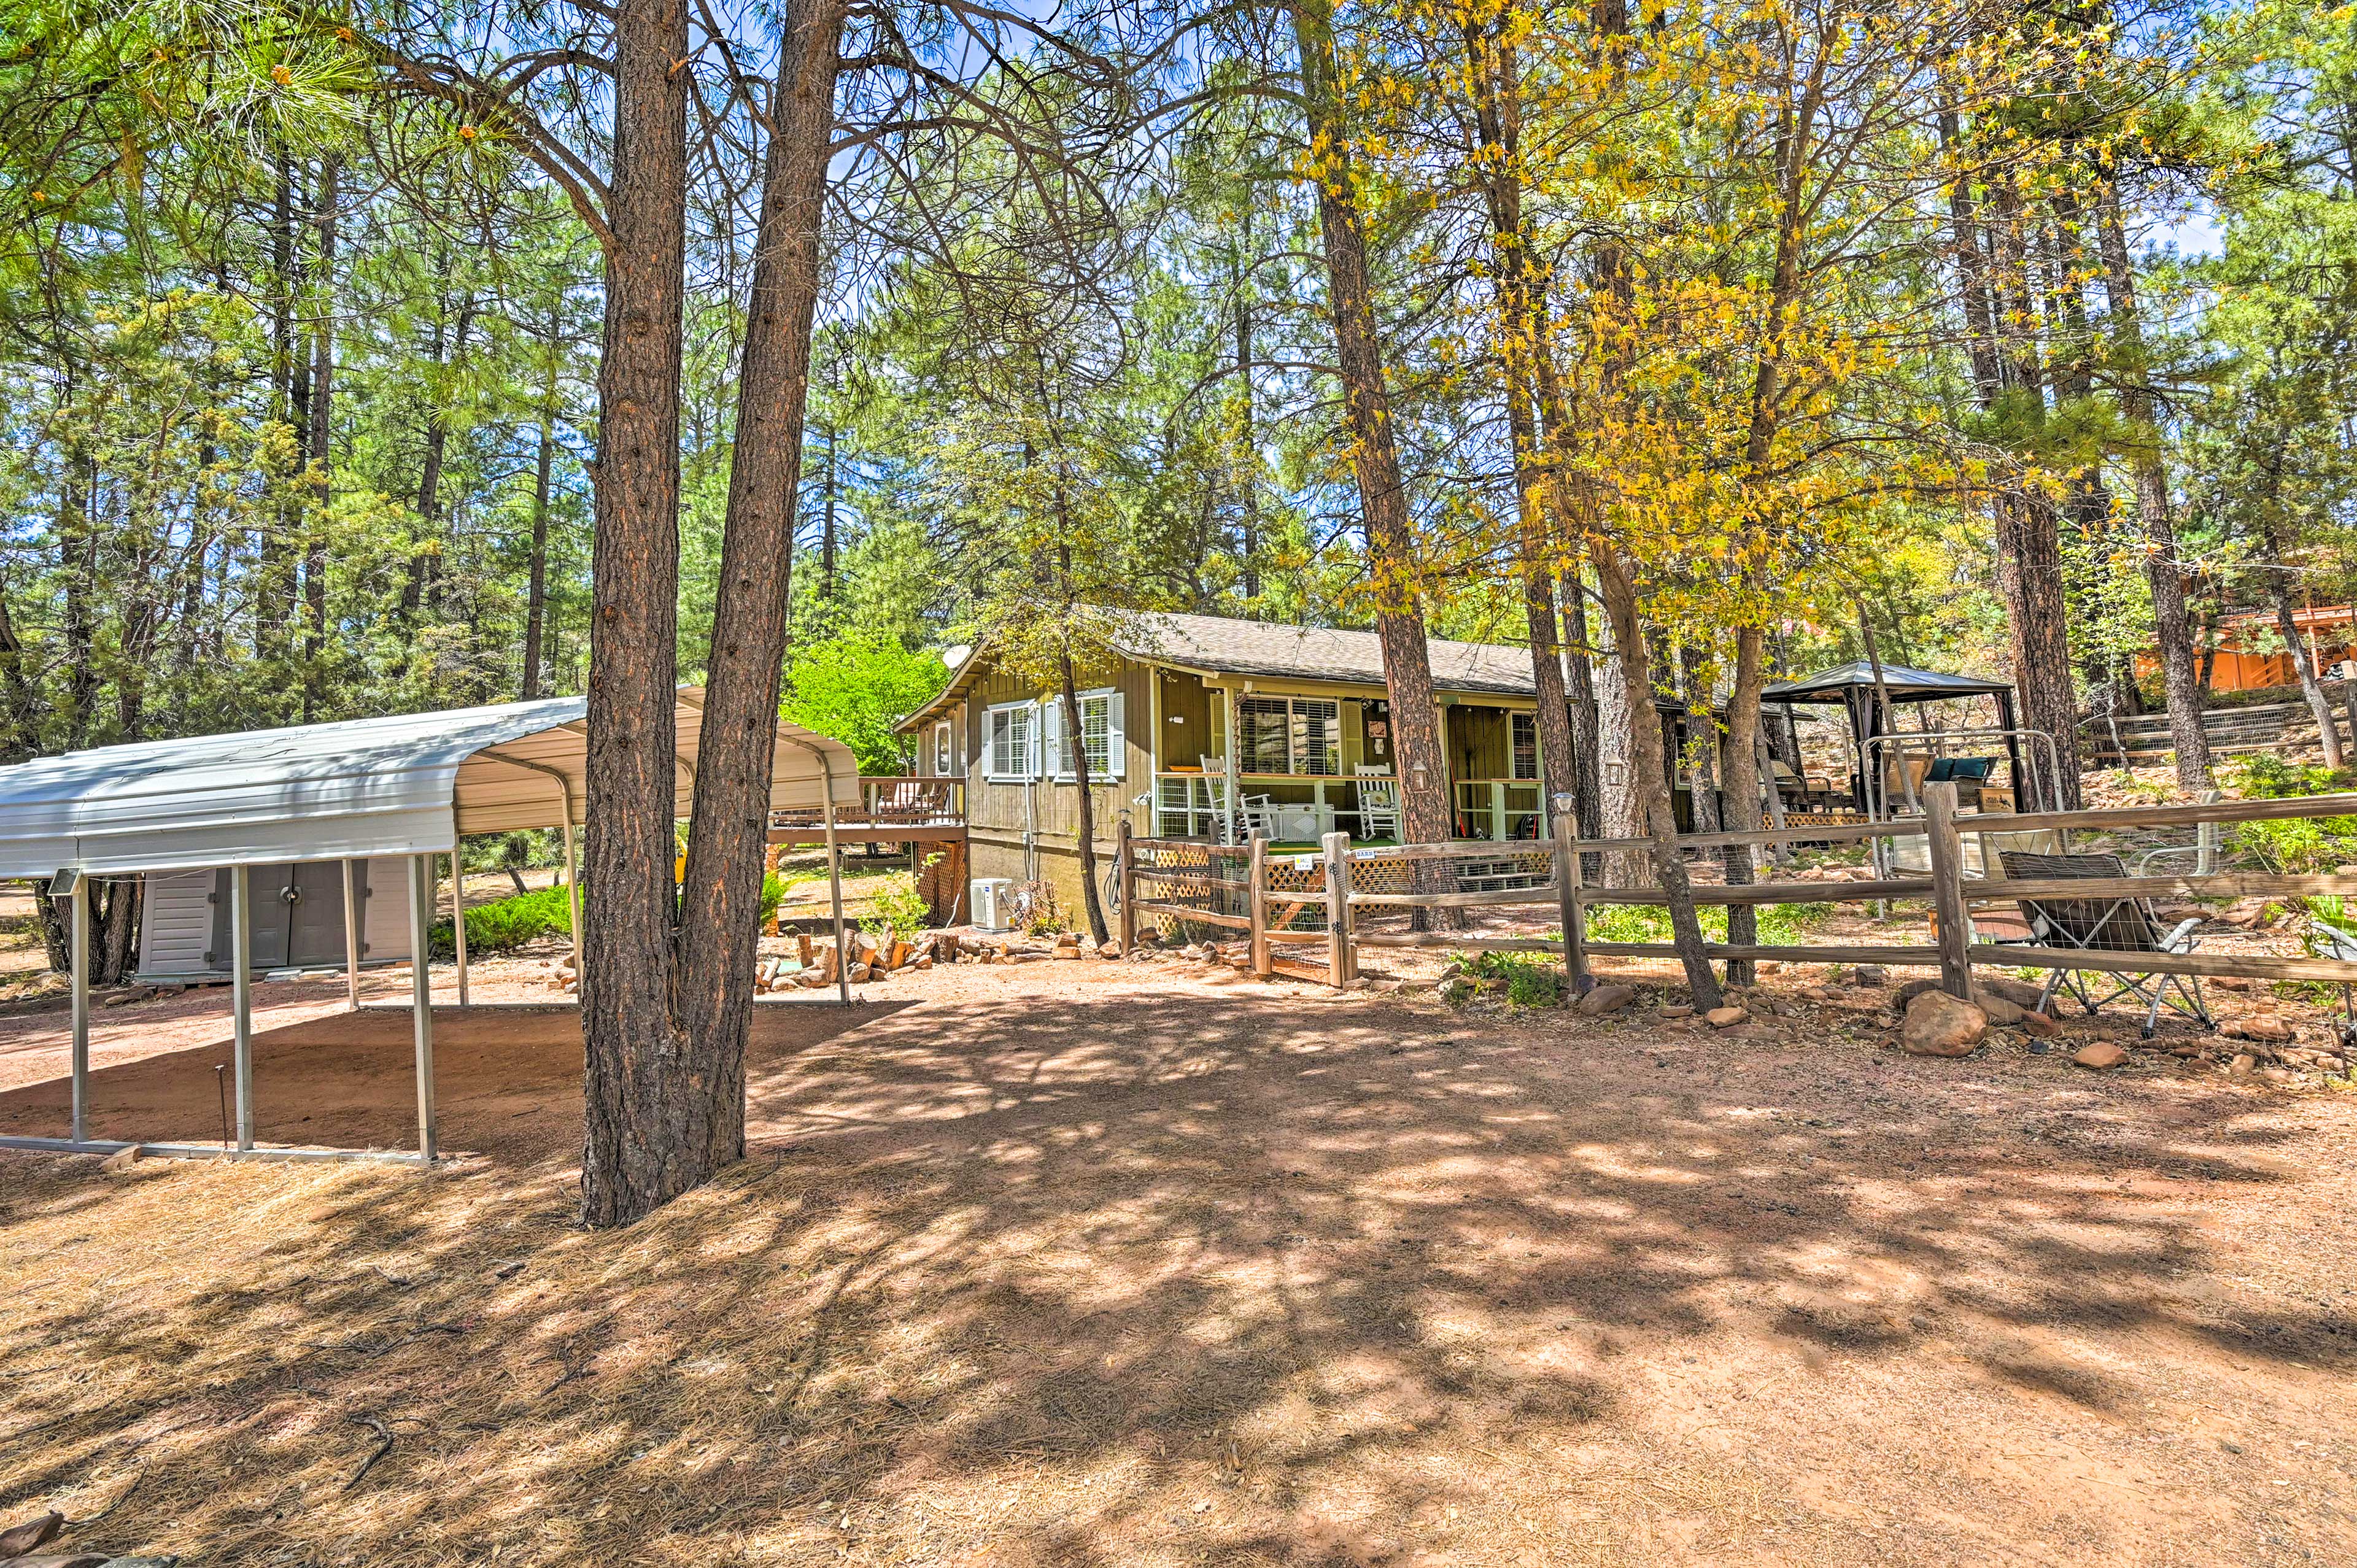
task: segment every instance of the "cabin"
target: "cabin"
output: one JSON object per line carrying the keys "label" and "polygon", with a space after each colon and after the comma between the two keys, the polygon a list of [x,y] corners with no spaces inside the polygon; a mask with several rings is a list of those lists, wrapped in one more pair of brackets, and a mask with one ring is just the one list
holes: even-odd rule
{"label": "cabin", "polygon": [[[1143,836],[1219,838],[1231,748],[1238,800],[1265,801],[1278,842],[1312,843],[1333,830],[1371,838],[1366,780],[1393,775],[1392,716],[1376,633],[1172,613],[1126,617],[1114,638],[1114,659],[1078,693],[1097,846],[1108,870],[1119,822]],[[971,877],[1049,882],[1062,908],[1079,908],[1079,793],[1060,693],[998,666],[985,643],[957,667],[943,691],[899,726],[915,744],[920,776],[962,780]],[[1429,645],[1435,698],[1443,727],[1457,836],[1470,840],[1533,839],[1550,830],[1540,777],[1534,685],[1527,647],[1434,640]],[[1676,704],[1658,703],[1673,756],[1680,735]]]}

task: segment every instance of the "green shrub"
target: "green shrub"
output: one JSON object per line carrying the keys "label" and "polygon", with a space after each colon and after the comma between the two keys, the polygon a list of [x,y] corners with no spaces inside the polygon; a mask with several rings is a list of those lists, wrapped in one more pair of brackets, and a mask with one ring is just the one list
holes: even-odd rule
{"label": "green shrub", "polygon": [[[2228,840],[2232,850],[2254,857],[2276,874],[2311,874],[2357,861],[2357,815],[2254,822],[2234,826]],[[2352,786],[2351,775],[2317,766],[2298,764],[2273,754],[2258,752],[2233,764],[2230,780],[2238,794],[2250,799],[2294,799],[2344,790]]]}
{"label": "green shrub", "polygon": [[1507,1002],[1515,1006],[1554,1007],[1561,1002],[1566,979],[1561,961],[1548,956],[1490,950],[1474,957],[1458,955],[1467,973],[1478,980],[1504,982]]}
{"label": "green shrub", "polygon": [[[1668,909],[1661,906],[1633,905],[1591,906],[1586,914],[1585,933],[1588,941],[1622,942],[1669,942],[1673,937]],[[1828,902],[1761,906],[1758,911],[1759,945],[1798,945],[1800,939],[1832,916],[1834,907]],[[1698,908],[1696,919],[1706,940],[1724,943],[1727,937],[1727,909],[1722,906]]]}
{"label": "green shrub", "polygon": [[862,929],[870,935],[881,937],[888,932],[906,939],[930,924],[931,908],[918,890],[916,878],[908,872],[895,872],[873,880],[874,891],[869,895],[870,913],[859,922]]}
{"label": "green shrub", "polygon": [[[570,901],[566,888],[557,886],[469,908],[466,913],[469,957],[515,949],[546,935],[571,933]],[[430,931],[430,947],[436,957],[455,956],[454,928],[447,916],[435,923]]]}
{"label": "green shrub", "polygon": [[[468,908],[466,913],[469,957],[517,949],[543,937],[569,935],[572,929],[570,899],[566,888],[560,885]],[[759,904],[759,924],[764,930],[771,925],[788,885],[773,872],[764,875]],[[436,957],[456,957],[452,921],[446,916],[434,922],[429,934],[431,950]]]}

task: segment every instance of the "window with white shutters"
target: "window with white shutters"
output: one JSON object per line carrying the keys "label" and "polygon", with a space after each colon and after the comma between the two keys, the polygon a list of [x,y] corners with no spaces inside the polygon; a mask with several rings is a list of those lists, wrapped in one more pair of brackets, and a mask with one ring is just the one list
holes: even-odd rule
{"label": "window with white shutters", "polygon": [[1021,779],[1035,776],[1037,769],[1037,703],[1027,702],[993,706],[986,711],[985,729],[988,776],[994,779]]}
{"label": "window with white shutters", "polygon": [[[1123,719],[1124,701],[1122,693],[1109,688],[1078,693],[1082,736],[1092,784],[1118,781],[1126,770]],[[1055,777],[1068,781],[1076,778],[1072,750],[1064,730],[1062,700],[1050,698],[1047,703],[1045,730],[1053,751]]]}

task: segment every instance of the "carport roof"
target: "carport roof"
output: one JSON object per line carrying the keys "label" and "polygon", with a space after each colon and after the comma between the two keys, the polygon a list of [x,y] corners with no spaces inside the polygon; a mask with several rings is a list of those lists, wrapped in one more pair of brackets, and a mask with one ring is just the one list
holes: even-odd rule
{"label": "carport roof", "polygon": [[[0,878],[45,877],[65,868],[100,874],[447,851],[459,836],[581,822],[586,790],[586,697],[570,697],[92,748],[0,768]],[[822,806],[829,779],[838,807],[858,803],[857,762],[846,746],[780,720],[771,775],[773,809]],[[700,687],[677,692],[677,781],[683,810],[692,790],[704,706]]]}

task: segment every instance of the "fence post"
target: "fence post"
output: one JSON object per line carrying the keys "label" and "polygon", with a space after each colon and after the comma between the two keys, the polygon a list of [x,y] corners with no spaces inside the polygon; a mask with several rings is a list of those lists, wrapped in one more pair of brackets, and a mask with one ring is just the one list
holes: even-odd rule
{"label": "fence post", "polygon": [[1328,907],[1329,984],[1340,989],[1353,977],[1350,927],[1348,834],[1338,831],[1325,834],[1322,840],[1325,885]]}
{"label": "fence post", "polygon": [[1274,975],[1267,920],[1266,864],[1268,839],[1265,830],[1254,829],[1250,837],[1247,867],[1248,879],[1249,956],[1252,973],[1265,980]]}
{"label": "fence post", "polygon": [[1557,795],[1552,820],[1560,919],[1564,935],[1566,979],[1569,993],[1575,999],[1589,991],[1594,983],[1586,957],[1584,937],[1584,914],[1578,897],[1582,877],[1573,798],[1568,795]]}
{"label": "fence post", "polygon": [[1921,794],[1926,815],[1927,840],[1933,888],[1932,905],[1937,921],[1943,991],[1968,1002],[1973,994],[1969,965],[1970,928],[1963,884],[1963,856],[1961,841],[1953,822],[1958,792],[1953,782],[1928,783]]}
{"label": "fence post", "polygon": [[1119,897],[1118,930],[1121,955],[1126,960],[1135,950],[1136,925],[1134,865],[1133,827],[1125,814],[1117,824],[1116,845],[1116,884]]}

